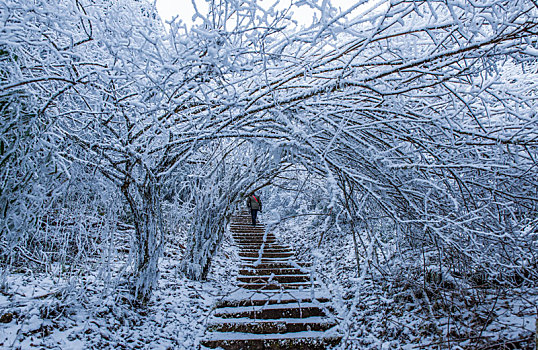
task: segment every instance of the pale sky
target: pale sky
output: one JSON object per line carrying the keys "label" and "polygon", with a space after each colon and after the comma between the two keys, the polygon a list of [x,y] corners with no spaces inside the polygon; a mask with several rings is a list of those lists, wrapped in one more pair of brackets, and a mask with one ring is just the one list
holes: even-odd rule
{"label": "pale sky", "polygon": [[[157,9],[162,19],[165,21],[172,19],[176,15],[185,23],[190,27],[192,24],[192,17],[194,14],[194,9],[191,0],[156,0]],[[301,8],[295,8],[293,11],[295,15],[295,19],[301,24],[309,24],[312,18],[314,11],[306,6],[302,6]],[[334,6],[346,9],[357,3],[357,0],[332,0],[331,2]],[[206,8],[206,4],[205,0],[195,0],[195,2],[201,12]],[[276,8],[283,8],[288,7],[291,1],[298,2],[297,0],[281,0],[280,5]],[[258,0],[258,4],[262,5],[267,4],[267,8],[275,2],[274,0]],[[324,1],[318,1],[317,4],[322,4]],[[374,0],[371,2],[377,2],[380,0]]]}
{"label": "pale sky", "polygon": [[[194,11],[191,0],[157,0],[156,3],[157,9],[160,15],[163,20],[170,20],[174,16],[178,15],[180,19],[189,24],[192,22],[191,19],[194,14]],[[199,3],[202,1],[196,1]]]}
{"label": "pale sky", "polygon": [[[191,0],[156,0],[157,9],[162,19],[165,21],[172,19],[176,15],[189,26],[192,24],[192,17],[195,13],[193,5]],[[312,17],[313,12],[304,6],[301,8],[301,14],[300,18],[305,22]],[[207,8],[205,0],[194,0],[199,11],[203,13]],[[265,5],[268,7],[273,4],[276,0],[258,0],[258,4]],[[278,8],[288,7],[291,0],[280,0],[280,4]],[[351,2],[354,0],[340,0],[343,2]],[[298,9],[294,11],[297,16]],[[306,12],[311,12],[307,16]]]}

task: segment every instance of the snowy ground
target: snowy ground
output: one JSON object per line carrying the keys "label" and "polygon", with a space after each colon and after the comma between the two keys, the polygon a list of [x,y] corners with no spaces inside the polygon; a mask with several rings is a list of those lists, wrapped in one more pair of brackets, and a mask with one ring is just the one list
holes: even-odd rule
{"label": "snowy ground", "polygon": [[53,280],[43,274],[17,273],[8,278],[7,287],[0,295],[0,349],[195,349],[204,333],[206,321],[216,300],[233,291],[238,264],[235,248],[225,241],[222,248],[214,261],[208,282],[196,282],[178,277],[176,268],[180,254],[169,249],[160,263],[161,276],[159,282],[159,288],[155,293],[148,308],[130,307],[126,298],[122,301],[122,296],[128,296],[128,293],[116,293],[112,295],[105,295],[100,291],[102,287],[92,273],[85,277],[85,289],[79,290],[64,280]]}

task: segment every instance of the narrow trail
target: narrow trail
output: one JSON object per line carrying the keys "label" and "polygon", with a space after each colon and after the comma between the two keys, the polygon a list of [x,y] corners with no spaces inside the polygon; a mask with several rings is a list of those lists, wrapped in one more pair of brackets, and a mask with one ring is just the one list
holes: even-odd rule
{"label": "narrow trail", "polygon": [[293,257],[294,253],[289,246],[279,243],[273,233],[266,233],[263,223],[252,227],[249,212],[243,212],[233,218],[230,227],[234,240],[240,249],[241,264],[237,281],[239,289],[216,304],[212,317],[208,324],[206,336],[201,345],[211,348],[222,348],[227,350],[302,349],[325,349],[340,342],[341,338],[336,332],[331,332],[336,324],[331,314],[331,306],[328,294],[320,289],[313,281],[305,263],[296,262]]}

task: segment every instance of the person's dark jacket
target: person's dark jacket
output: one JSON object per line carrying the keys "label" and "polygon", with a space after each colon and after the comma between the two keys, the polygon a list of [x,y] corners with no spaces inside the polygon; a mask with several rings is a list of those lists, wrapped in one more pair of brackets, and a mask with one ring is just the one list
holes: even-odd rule
{"label": "person's dark jacket", "polygon": [[251,209],[262,211],[262,203],[260,197],[256,195],[250,195],[247,199],[247,206]]}

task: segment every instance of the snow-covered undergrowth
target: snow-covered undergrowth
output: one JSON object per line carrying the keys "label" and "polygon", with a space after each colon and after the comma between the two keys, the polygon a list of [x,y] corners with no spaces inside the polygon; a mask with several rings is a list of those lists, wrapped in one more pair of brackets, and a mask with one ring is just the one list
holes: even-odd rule
{"label": "snow-covered undergrowth", "polygon": [[[503,343],[518,349],[532,349],[538,291],[526,286],[516,289],[490,285],[461,287],[463,282],[455,278],[450,282],[437,283],[433,274],[425,282],[421,275],[421,264],[410,254],[395,259],[382,270],[361,265],[361,276],[357,277],[357,270],[351,236],[329,229],[321,241],[320,216],[302,216],[280,221],[270,214],[263,214],[262,219],[273,223],[269,226],[282,240],[293,246],[300,260],[313,262],[312,270],[318,282],[331,292],[345,342],[336,349],[428,349],[433,348],[460,349],[500,349]],[[160,262],[159,286],[147,307],[132,305],[129,291],[111,282],[106,289],[98,270],[88,269],[76,279],[59,278],[50,273],[40,273],[29,270],[14,273],[7,277],[0,296],[0,348],[12,349],[84,349],[88,348],[111,349],[196,349],[204,334],[206,322],[216,301],[233,291],[239,264],[236,249],[226,237],[213,263],[207,281],[200,282],[188,280],[177,275],[177,267],[182,255],[182,249],[177,240],[170,241]]]}
{"label": "snow-covered undergrowth", "polygon": [[454,272],[448,273],[441,279],[438,273],[440,267],[431,259],[423,260],[423,256],[410,251],[394,254],[386,264],[365,263],[364,251],[359,251],[361,264],[360,277],[357,270],[352,236],[332,227],[322,234],[322,215],[306,215],[302,207],[288,213],[291,218],[273,217],[272,228],[281,239],[292,246],[301,261],[313,262],[313,272],[319,282],[332,293],[345,341],[336,349],[534,349],[537,317],[538,291],[532,283],[523,283],[518,289],[485,280],[480,275],[463,278]]}
{"label": "snow-covered undergrowth", "polygon": [[8,276],[0,293],[0,349],[195,349],[204,333],[206,322],[216,301],[233,290],[238,266],[237,253],[229,240],[225,240],[215,258],[207,282],[192,281],[179,276],[177,268],[182,255],[181,245],[168,245],[159,263],[161,273],[156,290],[149,304],[143,307],[131,303],[132,297],[129,290],[115,281],[106,287],[97,267],[94,271],[90,268],[76,279],[56,278],[49,273],[35,273],[28,269]]}

